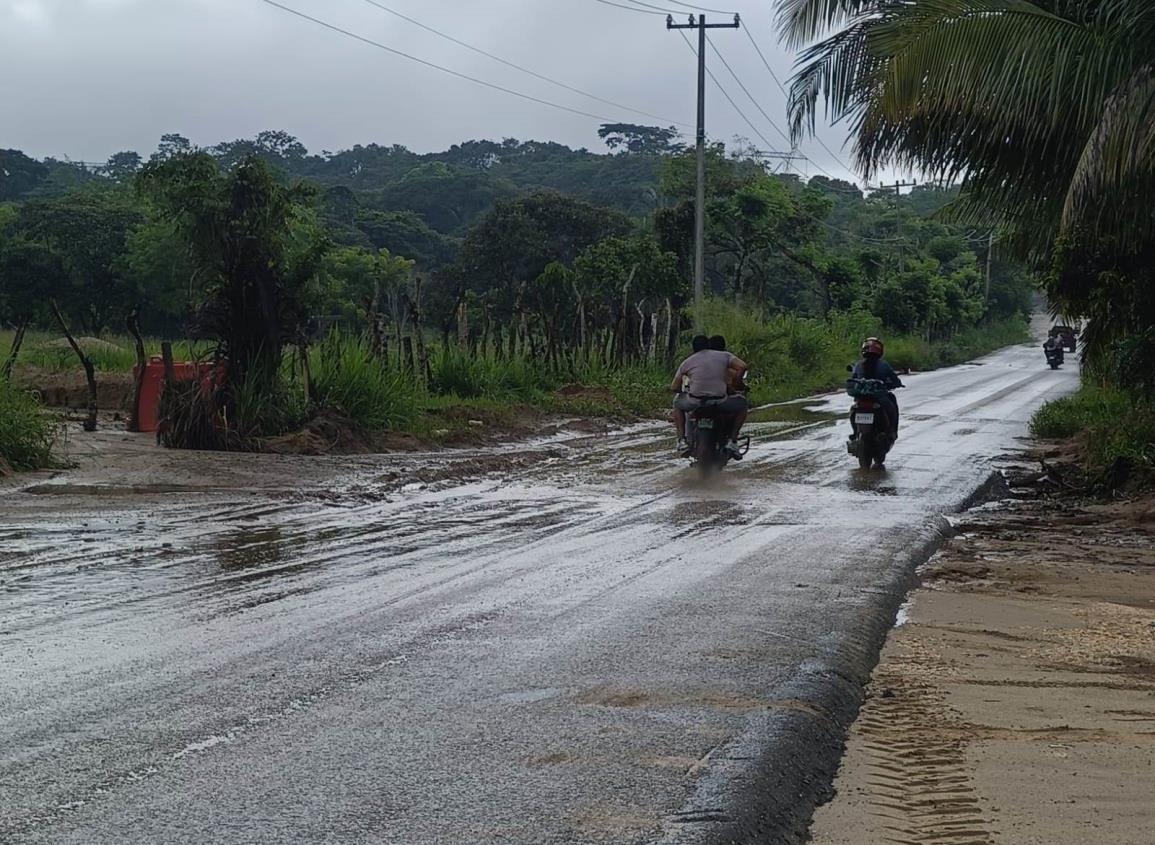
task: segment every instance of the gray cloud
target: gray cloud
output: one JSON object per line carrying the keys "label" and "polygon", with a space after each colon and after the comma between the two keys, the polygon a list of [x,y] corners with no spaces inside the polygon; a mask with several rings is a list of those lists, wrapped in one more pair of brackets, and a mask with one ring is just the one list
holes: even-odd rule
{"label": "gray cloud", "polygon": [[[0,114],[0,146],[21,148],[33,154],[99,161],[122,148],[150,152],[162,132],[181,132],[200,144],[253,135],[264,128],[284,128],[301,138],[312,151],[334,150],[360,143],[403,144],[417,151],[440,149],[469,138],[531,137],[598,149],[597,120],[527,102],[424,67],[300,20],[257,0],[0,0],[0,79],[5,79],[5,105]],[[663,17],[629,12],[588,0],[379,0],[384,4],[497,55],[598,95],[688,125],[694,121],[695,60],[678,34],[666,31]],[[620,121],[657,122],[560,89],[454,45],[359,0],[282,0],[285,5],[427,60],[533,96]],[[723,30],[712,37],[762,107],[785,129],[785,100],[743,32]],[[770,0],[713,1],[707,6],[735,5],[782,81],[789,77],[792,61],[775,38]],[[714,138],[747,137],[758,147],[766,146],[711,86],[708,128]],[[711,68],[765,138],[779,149],[787,146],[711,54]],[[841,177],[847,171],[810,140],[802,148],[819,165]],[[823,128],[820,135],[845,163],[844,130]]]}

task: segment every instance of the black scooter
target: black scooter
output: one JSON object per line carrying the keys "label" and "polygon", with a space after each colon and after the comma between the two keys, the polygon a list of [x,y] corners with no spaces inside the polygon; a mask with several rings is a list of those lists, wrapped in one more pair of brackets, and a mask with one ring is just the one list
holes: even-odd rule
{"label": "black scooter", "polygon": [[1044,350],[1047,363],[1052,370],[1057,370],[1064,362],[1064,351],[1061,344],[1053,340],[1044,345]]}

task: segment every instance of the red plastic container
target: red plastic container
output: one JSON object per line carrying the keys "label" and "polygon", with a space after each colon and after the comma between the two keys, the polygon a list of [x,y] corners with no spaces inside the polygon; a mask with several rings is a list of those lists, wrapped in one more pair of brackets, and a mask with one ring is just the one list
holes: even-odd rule
{"label": "red plastic container", "polygon": [[[136,413],[139,432],[155,432],[158,428],[159,405],[165,377],[163,358],[153,356],[146,365]],[[210,365],[200,365],[189,362],[173,362],[174,381],[181,382],[200,380],[206,389],[210,388],[215,380],[218,386],[223,380],[225,369],[223,363],[217,366],[214,379],[214,368]],[[134,377],[138,376],[140,367],[134,367]]]}

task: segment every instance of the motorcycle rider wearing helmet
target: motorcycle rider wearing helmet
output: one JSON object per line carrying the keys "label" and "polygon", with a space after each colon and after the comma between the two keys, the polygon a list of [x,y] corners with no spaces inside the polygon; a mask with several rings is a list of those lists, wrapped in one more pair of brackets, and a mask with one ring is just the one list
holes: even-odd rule
{"label": "motorcycle rider wearing helmet", "polygon": [[740,394],[732,395],[729,387],[739,381],[749,367],[745,362],[725,350],[723,339],[721,349],[712,349],[706,336],[697,336],[692,340],[693,354],[680,364],[670,388],[677,395],[674,402],[674,422],[678,433],[677,452],[684,452],[689,448],[685,438],[687,412],[695,411],[704,399],[726,399],[720,411],[734,415],[735,423],[731,438],[726,447],[733,457],[741,459],[737,438],[749,407],[746,397]]}
{"label": "motorcycle rider wearing helmet", "polygon": [[865,340],[861,348],[862,358],[854,366],[852,373],[853,379],[871,379],[883,382],[888,392],[879,398],[884,404],[892,436],[897,439],[899,423],[899,406],[893,390],[904,386],[894,369],[884,358],[884,345],[880,339],[872,337]]}

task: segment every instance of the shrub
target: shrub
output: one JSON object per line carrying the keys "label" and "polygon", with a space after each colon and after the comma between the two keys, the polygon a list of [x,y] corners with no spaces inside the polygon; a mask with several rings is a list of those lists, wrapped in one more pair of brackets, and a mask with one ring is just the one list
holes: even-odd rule
{"label": "shrub", "polygon": [[56,433],[56,428],[51,418],[46,416],[39,402],[33,394],[19,389],[5,381],[0,381],[0,471],[6,466],[16,471],[26,471],[53,466],[52,449]]}
{"label": "shrub", "polygon": [[376,432],[405,428],[414,422],[418,414],[417,390],[412,376],[381,361],[373,354],[368,343],[362,339],[332,333],[310,356],[315,397],[319,406],[342,412],[365,431]]}
{"label": "shrub", "polygon": [[470,354],[456,347],[438,348],[431,356],[430,367],[432,376],[430,391],[435,394],[456,396],[464,399],[481,398],[527,401],[543,393],[556,389],[560,382],[557,376],[548,365],[536,363],[524,357],[500,358],[492,352]]}
{"label": "shrub", "polygon": [[1031,432],[1035,437],[1052,438],[1082,437],[1086,449],[1087,469],[1097,475],[1111,471],[1122,461],[1132,469],[1148,474],[1155,470],[1155,403],[1139,398],[1134,394],[1100,384],[1085,384],[1077,394],[1045,404],[1036,414],[1031,423]]}

